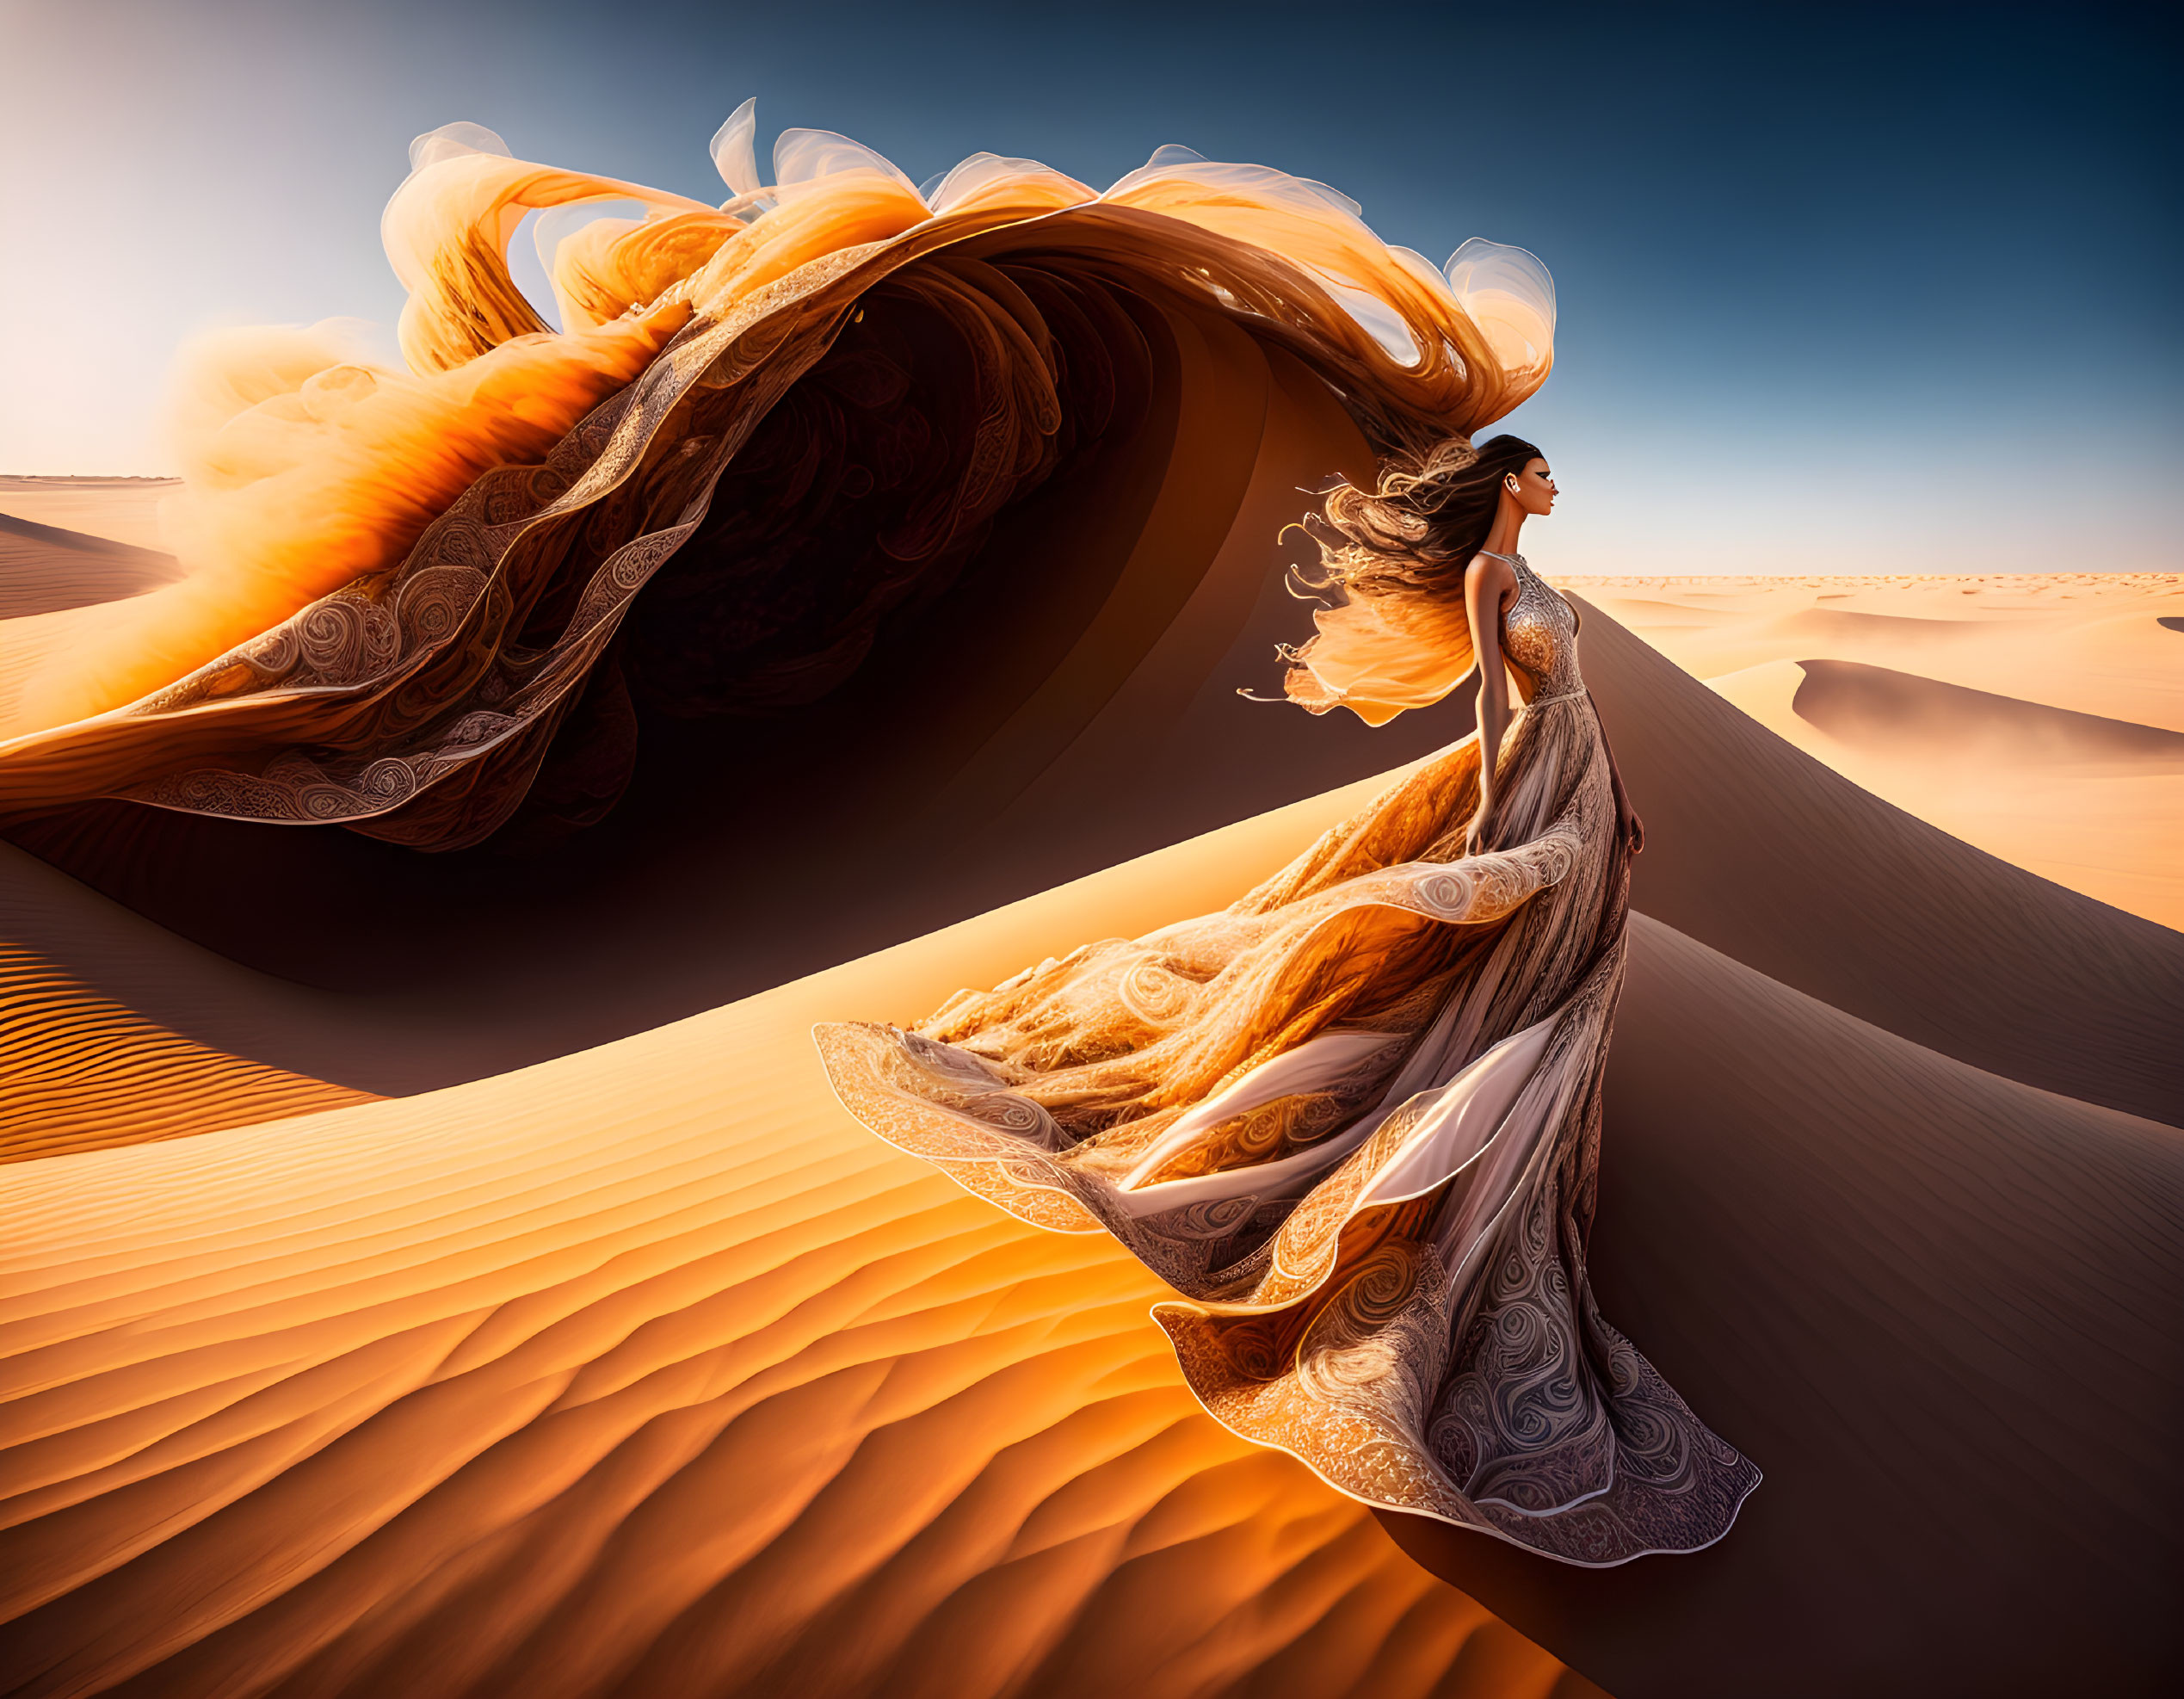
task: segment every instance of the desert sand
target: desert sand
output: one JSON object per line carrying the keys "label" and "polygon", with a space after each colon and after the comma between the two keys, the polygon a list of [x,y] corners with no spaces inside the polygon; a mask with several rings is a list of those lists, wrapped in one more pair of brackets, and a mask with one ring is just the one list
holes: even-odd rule
{"label": "desert sand", "polygon": [[0,516],[94,540],[151,553],[164,552],[158,513],[162,499],[181,488],[179,479],[154,477],[9,476],[0,476]]}
{"label": "desert sand", "polygon": [[[1453,705],[1375,733],[1238,701],[1293,619],[1259,540],[1313,466],[1355,450],[1320,398],[1265,360],[1249,417],[1190,420],[1196,505],[1163,509],[1169,482],[1109,467],[1099,501],[1136,515],[1085,568],[1107,586],[1015,685],[929,726],[897,701],[900,744],[959,753],[937,788],[824,725],[756,772],[697,742],[668,750],[614,819],[563,858],[413,857],[339,834],[225,826],[109,805],[19,825],[0,852],[14,1120],[0,1185],[4,1690],[26,1693],[1587,1694],[2144,1691],[2176,1661],[2184,1477],[2172,1440],[2184,1396],[2184,937],[2150,911],[1953,834],[1851,770],[1879,704],[1934,743],[2002,725],[2060,775],[2144,778],[2179,730],[2175,584],[1792,587],[1585,584],[1584,664],[1650,834],[1611,1084],[1595,1280],[1607,1311],[1768,1478],[1726,1541],[1700,1555],[1581,1572],[1412,1517],[1373,1517],[1285,1457],[1243,1446],[1195,1409],[1145,1311],[1161,1288],[1105,1239],[1028,1230],[867,1136],[833,1103],[803,1032],[814,1019],[904,1018],[1048,953],[1221,905],[1301,846],[1389,770],[1465,731]],[[1142,564],[1220,515],[1196,584],[1163,588]],[[1804,681],[1745,703],[1734,677],[1785,664]],[[1946,590],[1995,615],[1934,612]]]}
{"label": "desert sand", "polygon": [[7,1170],[10,1376],[9,1666],[21,1692],[93,1692],[139,1671],[162,1693],[258,1690],[649,1692],[1197,1692],[1266,1677],[1293,1691],[1580,1694],[1589,1687],[1403,1556],[1368,1516],[1287,1460],[1237,1442],[1196,1410],[1147,1311],[1159,1286],[1107,1240],[1032,1231],[865,1135],[831,1103],[804,1035],[814,1018],[916,1007],[1094,926],[1150,924],[1175,898],[1218,898],[1237,869],[1272,864],[1309,820],[1268,821],[636,1039],[429,1097]]}
{"label": "desert sand", "polygon": [[2184,578],[2144,574],[2057,574],[2035,577],[1570,579],[1570,584],[1771,731],[1870,791],[1956,837],[2066,887],[2174,928],[2184,928]]}

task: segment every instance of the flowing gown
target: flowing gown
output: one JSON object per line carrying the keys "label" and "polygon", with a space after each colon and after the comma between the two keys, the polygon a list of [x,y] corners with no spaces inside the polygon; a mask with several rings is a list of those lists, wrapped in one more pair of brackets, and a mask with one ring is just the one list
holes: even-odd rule
{"label": "flowing gown", "polygon": [[1484,853],[1463,853],[1478,797],[1479,738],[1470,735],[1408,773],[1232,907],[1137,939],[1093,942],[983,992],[963,992],[914,1027],[826,1023],[814,1035],[841,1101],[873,1131],[1025,1220],[1060,1232],[1110,1232],[1181,1295],[1154,1309],[1206,1409],[1243,1437],[1288,1451],[1353,1498],[1491,1533],[1558,1560],[1591,1566],[1707,1546],[1724,1535],[1760,1472],[1708,1429],[1595,1307],[1584,1263],[1599,1166],[1603,1073],[1626,955],[1627,869],[1604,737],[1577,668],[1575,610],[1518,557],[1502,649],[1535,687],[1498,751],[1499,824]]}

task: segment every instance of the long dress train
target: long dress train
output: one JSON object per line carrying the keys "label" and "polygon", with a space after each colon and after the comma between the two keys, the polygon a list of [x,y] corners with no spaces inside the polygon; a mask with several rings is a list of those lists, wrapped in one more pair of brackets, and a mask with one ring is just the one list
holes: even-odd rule
{"label": "long dress train", "polygon": [[1487,1531],[1564,1561],[1599,1566],[1719,1540],[1760,1472],[1703,1424],[1595,1305],[1584,1264],[1599,1161],[1603,1074],[1626,951],[1627,871],[1601,726],[1576,668],[1574,610],[1519,559],[1504,651],[1537,684],[1499,751],[1500,825],[1487,853],[1462,853],[1479,791],[1476,733],[1415,769],[1232,907],[1137,939],[1095,942],[983,992],[963,992],[913,1028],[824,1024],[814,1034],[838,1096],[870,1129],[1027,1221],[1062,1232],[1110,1232],[1181,1294],[1154,1310],[1205,1407],[1240,1436],[1289,1451],[1352,1497]]}

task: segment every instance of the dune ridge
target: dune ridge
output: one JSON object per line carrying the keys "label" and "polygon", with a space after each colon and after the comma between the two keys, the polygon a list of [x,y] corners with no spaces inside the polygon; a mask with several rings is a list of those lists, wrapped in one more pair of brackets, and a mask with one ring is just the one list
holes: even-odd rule
{"label": "dune ridge", "polygon": [[182,486],[179,478],[139,476],[0,475],[0,516],[147,552],[165,553],[158,522],[159,503]]}
{"label": "dune ridge", "polygon": [[2184,763],[2184,732],[2033,703],[1860,663],[1807,658],[1797,664],[1805,676],[1792,704],[1799,716],[1837,738],[1897,746],[1932,744],[1950,754],[1975,744],[1983,756],[2027,763],[2076,763],[2150,764],[2157,770],[2174,770]]}
{"label": "dune ridge", "polygon": [[0,619],[12,619],[108,602],[139,594],[182,578],[181,567],[170,554],[9,516],[0,511]]}

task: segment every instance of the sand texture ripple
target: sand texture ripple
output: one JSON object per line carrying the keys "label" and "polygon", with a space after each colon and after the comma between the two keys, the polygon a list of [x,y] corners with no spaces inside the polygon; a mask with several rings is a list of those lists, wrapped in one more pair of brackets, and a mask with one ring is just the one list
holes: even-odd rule
{"label": "sand texture ripple", "polygon": [[1574,1695],[1591,1687],[1405,1558],[1368,1515],[1284,1457],[1244,1445],[1197,1411],[1147,1310],[1159,1286],[1106,1239],[1031,1231],[863,1134],[834,1106],[804,1035],[812,1019],[915,1007],[1098,917],[1130,921],[1238,860],[1198,845],[1192,868],[1131,870],[606,1048],[433,1095],[7,1170],[4,1612],[0,1657],[14,1693],[1194,1693],[1220,1690]]}

